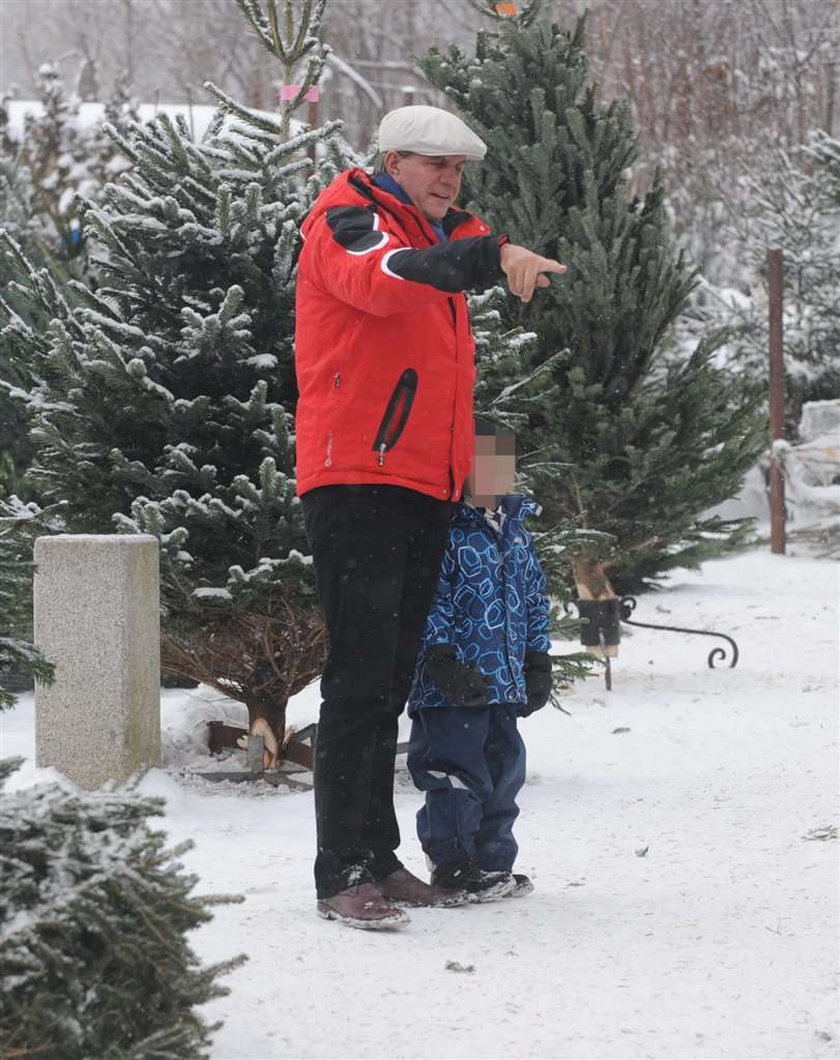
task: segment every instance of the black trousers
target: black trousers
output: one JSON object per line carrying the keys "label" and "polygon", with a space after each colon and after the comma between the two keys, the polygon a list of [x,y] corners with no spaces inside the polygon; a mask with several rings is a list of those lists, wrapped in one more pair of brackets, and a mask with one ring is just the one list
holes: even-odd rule
{"label": "black trousers", "polygon": [[327,898],[355,883],[380,880],[401,866],[395,852],[401,842],[392,798],[398,722],[410,688],[423,631],[447,541],[451,504],[396,486],[335,486],[320,487],[302,496],[304,515],[329,635],[329,653],[321,684],[322,701],[317,738],[314,780],[317,835],[315,878],[318,897]]}

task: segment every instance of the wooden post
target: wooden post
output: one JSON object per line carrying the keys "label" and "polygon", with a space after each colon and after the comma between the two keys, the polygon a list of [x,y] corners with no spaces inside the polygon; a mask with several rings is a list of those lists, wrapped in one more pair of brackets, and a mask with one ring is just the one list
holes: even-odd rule
{"label": "wooden post", "polygon": [[786,549],[784,483],[779,461],[773,446],[776,441],[784,438],[784,417],[785,395],[782,318],[783,255],[782,249],[769,249],[767,256],[769,296],[769,369],[771,453],[769,486],[770,490],[771,550],[773,554],[784,554]]}
{"label": "wooden post", "polygon": [[410,106],[415,104],[415,90],[414,86],[408,85],[403,87],[402,91],[403,97],[402,106]]}

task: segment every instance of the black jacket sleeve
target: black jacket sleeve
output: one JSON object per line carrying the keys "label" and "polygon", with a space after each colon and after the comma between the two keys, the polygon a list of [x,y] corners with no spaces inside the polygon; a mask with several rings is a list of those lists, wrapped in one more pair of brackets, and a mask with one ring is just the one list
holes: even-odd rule
{"label": "black jacket sleeve", "polygon": [[376,260],[381,273],[392,278],[423,284],[447,293],[487,289],[504,278],[500,265],[499,237],[491,235],[463,238],[423,249],[397,246],[379,226],[379,217],[375,210],[362,207],[333,207],[326,212],[326,219],[333,239],[360,267]]}
{"label": "black jacket sleeve", "polygon": [[498,237],[492,235],[463,238],[425,249],[402,249],[393,251],[387,258],[385,265],[394,274],[404,279],[430,284],[438,289],[454,293],[471,290],[483,290],[499,282],[503,277],[500,265],[500,251]]}

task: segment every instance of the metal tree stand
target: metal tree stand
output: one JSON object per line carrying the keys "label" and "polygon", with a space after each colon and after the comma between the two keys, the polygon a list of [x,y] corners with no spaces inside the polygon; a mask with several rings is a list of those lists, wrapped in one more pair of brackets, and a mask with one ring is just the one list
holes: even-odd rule
{"label": "metal tree stand", "polygon": [[[609,649],[617,646],[620,640],[620,622],[630,626],[724,639],[731,648],[731,656],[728,661],[729,668],[735,668],[739,658],[739,649],[734,639],[728,635],[715,631],[641,622],[630,619],[637,605],[635,598],[628,596],[597,601],[577,600],[576,604],[581,618],[587,619],[588,624],[581,629],[581,642],[586,647],[600,648],[605,662],[605,683],[608,691],[612,689],[612,677]],[[717,646],[710,651],[707,657],[708,668],[716,668],[717,663],[727,661],[727,649]]]}
{"label": "metal tree stand", "polygon": [[213,721],[208,724],[208,745],[211,753],[216,753],[224,749],[238,747],[246,751],[246,769],[229,771],[208,771],[195,773],[199,777],[214,782],[230,781],[241,782],[262,780],[276,787],[281,786],[300,791],[311,790],[313,784],[292,775],[311,772],[313,768],[317,726],[312,724],[296,732],[283,748],[283,756],[277,766],[268,769],[264,765],[264,741],[262,736],[248,733],[247,729]]}

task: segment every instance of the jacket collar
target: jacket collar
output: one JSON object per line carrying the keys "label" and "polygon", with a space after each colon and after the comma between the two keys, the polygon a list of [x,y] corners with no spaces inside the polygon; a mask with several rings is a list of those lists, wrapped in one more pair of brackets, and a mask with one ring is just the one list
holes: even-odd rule
{"label": "jacket collar", "polygon": [[[512,494],[504,496],[501,500],[501,506],[506,518],[504,526],[519,527],[528,515],[540,515],[542,508],[538,502],[532,498],[522,494]],[[462,500],[453,507],[452,522],[459,525],[475,527],[488,525],[483,512]]]}
{"label": "jacket collar", "polygon": [[[326,191],[330,191],[341,182],[349,186],[369,203],[375,204],[396,216],[404,227],[406,216],[410,218],[434,244],[440,241],[429,222],[413,204],[404,202],[396,195],[377,185],[371,176],[361,169],[352,169],[340,175]],[[447,239],[459,226],[476,220],[474,215],[466,211],[451,207],[442,220],[441,224]]]}
{"label": "jacket collar", "polygon": [[[405,205],[413,207],[413,203],[407,193],[394,177],[386,173],[373,175],[372,181],[375,186],[395,196]],[[441,221],[433,221],[426,219],[439,242],[446,242],[447,236]]]}
{"label": "jacket collar", "polygon": [[[385,214],[390,214],[409,239],[413,239],[416,232],[422,235],[431,247],[439,242],[428,222],[416,207],[401,202],[399,198],[374,184],[371,176],[361,169],[355,168],[340,174],[321,192],[301,225],[301,235],[305,239],[316,220],[332,207],[356,205],[362,208],[375,208]],[[486,236],[490,234],[490,228],[483,220],[466,211],[450,208],[441,223],[447,237],[456,239],[468,236]]]}

